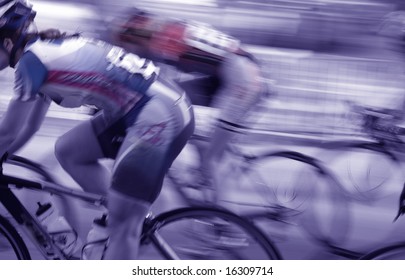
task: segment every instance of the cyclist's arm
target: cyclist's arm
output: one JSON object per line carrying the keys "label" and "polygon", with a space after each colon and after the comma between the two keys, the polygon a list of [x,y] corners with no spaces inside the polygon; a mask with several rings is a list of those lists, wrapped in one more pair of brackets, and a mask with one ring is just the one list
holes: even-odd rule
{"label": "cyclist's arm", "polygon": [[13,98],[10,103],[8,108],[1,120],[0,127],[0,156],[7,152],[12,153],[24,145],[40,127],[50,103],[48,99],[38,93],[42,85],[46,78],[47,71],[42,64],[32,53],[28,52],[23,55],[17,67],[15,75],[15,93]]}
{"label": "cyclist's arm", "polygon": [[19,133],[7,151],[11,154],[15,153],[18,150],[28,142],[34,134],[38,131],[42,124],[47,112],[50,105],[50,100],[46,98],[39,98],[35,100],[29,115],[23,129]]}
{"label": "cyclist's arm", "polygon": [[24,128],[28,118],[35,104],[35,101],[24,101],[17,99],[13,99],[10,103],[7,110],[4,114],[1,120],[0,127],[0,154],[2,155],[9,151],[15,141],[18,140],[18,136]]}

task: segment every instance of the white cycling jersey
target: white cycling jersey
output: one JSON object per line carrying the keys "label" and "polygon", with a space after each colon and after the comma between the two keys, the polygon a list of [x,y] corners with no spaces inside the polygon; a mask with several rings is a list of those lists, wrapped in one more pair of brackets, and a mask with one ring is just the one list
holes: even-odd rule
{"label": "white cycling jersey", "polygon": [[144,96],[146,91],[154,81],[158,71],[151,61],[140,58],[133,54],[127,53],[122,49],[103,42],[79,37],[51,40],[37,40],[27,47],[16,68],[15,95],[22,100],[29,100],[35,98],[39,92],[46,95],[58,104],[64,107],[78,107],[84,105],[93,105],[111,115],[121,115],[127,112]]}

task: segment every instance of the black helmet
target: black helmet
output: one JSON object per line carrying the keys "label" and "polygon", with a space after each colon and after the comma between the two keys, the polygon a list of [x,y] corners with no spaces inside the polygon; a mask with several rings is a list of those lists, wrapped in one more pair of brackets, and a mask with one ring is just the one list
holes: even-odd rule
{"label": "black helmet", "polygon": [[28,28],[27,23],[33,20],[36,14],[36,12],[32,10],[32,5],[29,4],[28,1],[20,0],[0,0],[0,32],[12,31],[16,31],[21,28]]}
{"label": "black helmet", "polygon": [[15,63],[14,62],[16,51],[21,47],[24,42],[28,27],[35,17],[36,12],[32,10],[32,5],[29,4],[28,1],[22,0],[0,0],[0,40],[1,46],[4,39],[8,37],[12,39],[14,44],[13,50],[10,55],[10,66],[14,67]]}

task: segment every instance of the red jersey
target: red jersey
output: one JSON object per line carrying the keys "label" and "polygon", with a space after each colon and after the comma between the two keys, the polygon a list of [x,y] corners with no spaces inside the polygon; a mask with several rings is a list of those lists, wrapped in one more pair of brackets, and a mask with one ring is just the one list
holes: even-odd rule
{"label": "red jersey", "polygon": [[213,74],[225,57],[231,53],[248,54],[241,50],[239,40],[215,29],[208,25],[203,23],[191,21],[184,21],[169,19],[162,19],[156,16],[145,14],[141,14],[133,17],[122,25],[119,29],[118,41],[127,47],[131,44],[141,46],[148,50],[147,54],[143,53],[141,55],[156,61],[163,61],[176,66],[181,70],[188,72],[200,72],[208,74]]}

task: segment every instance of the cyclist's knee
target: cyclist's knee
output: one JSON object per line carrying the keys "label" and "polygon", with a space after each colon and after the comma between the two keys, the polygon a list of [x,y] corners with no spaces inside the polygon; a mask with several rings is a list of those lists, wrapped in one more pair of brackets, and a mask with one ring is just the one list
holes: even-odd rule
{"label": "cyclist's knee", "polygon": [[81,149],[78,150],[75,146],[75,143],[61,137],[56,142],[54,148],[54,152],[55,156],[62,167],[66,168],[73,167],[77,164],[83,162],[83,155]]}
{"label": "cyclist's knee", "polygon": [[101,148],[89,122],[83,123],[60,137],[57,140],[54,147],[54,152],[56,157],[62,166],[67,166],[74,165],[80,163],[93,163],[103,156]]}
{"label": "cyclist's knee", "polygon": [[54,147],[54,152],[55,156],[61,165],[64,166],[68,165],[71,161],[72,153],[72,145],[62,137],[61,137],[57,139],[57,140]]}

